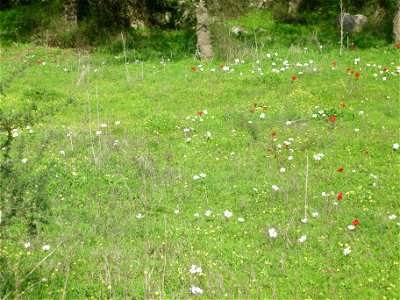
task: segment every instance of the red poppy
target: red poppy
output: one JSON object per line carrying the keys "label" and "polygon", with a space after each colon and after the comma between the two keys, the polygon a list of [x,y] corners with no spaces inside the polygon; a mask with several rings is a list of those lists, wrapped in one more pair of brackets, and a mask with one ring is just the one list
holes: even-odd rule
{"label": "red poppy", "polygon": [[275,132],[273,132],[271,133],[272,137],[275,137],[277,133]]}
{"label": "red poppy", "polygon": [[293,82],[294,81],[298,79],[296,78],[298,77],[294,76],[291,78]]}
{"label": "red poppy", "polygon": [[263,110],[267,110],[269,108],[267,106],[263,106]]}
{"label": "red poppy", "polygon": [[341,102],[340,107],[342,107],[342,108],[346,106],[346,104],[344,103],[342,103]]}
{"label": "red poppy", "polygon": [[253,113],[254,113],[254,109],[251,109],[250,112]]}
{"label": "red poppy", "polygon": [[252,104],[255,106],[253,107],[257,107],[257,103]]}
{"label": "red poppy", "polygon": [[343,194],[344,193],[340,192],[337,197],[338,202],[339,201],[342,200],[343,196]]}
{"label": "red poppy", "polygon": [[334,116],[330,116],[329,119],[333,122],[335,122],[336,121],[336,117]]}
{"label": "red poppy", "polygon": [[398,44],[396,44],[397,49],[400,49],[400,43]]}
{"label": "red poppy", "polygon": [[196,67],[192,67],[191,70],[194,72],[197,70]]}
{"label": "red poppy", "polygon": [[389,70],[386,68],[384,68],[383,71],[386,72]]}
{"label": "red poppy", "polygon": [[352,225],[359,225],[360,223],[361,222],[357,219],[356,219],[352,221]]}
{"label": "red poppy", "polygon": [[344,170],[344,168],[340,168],[336,171],[339,172],[343,172]]}
{"label": "red poppy", "polygon": [[37,61],[37,64],[40,65],[42,63],[39,61]]}
{"label": "red poppy", "polygon": [[359,78],[360,77],[360,73],[358,72],[356,72],[355,75],[356,78]]}
{"label": "red poppy", "polygon": [[200,110],[197,114],[200,116],[202,116],[203,112],[201,111]]}
{"label": "red poppy", "polygon": [[332,62],[331,65],[334,67],[336,67],[337,63],[336,62]]}

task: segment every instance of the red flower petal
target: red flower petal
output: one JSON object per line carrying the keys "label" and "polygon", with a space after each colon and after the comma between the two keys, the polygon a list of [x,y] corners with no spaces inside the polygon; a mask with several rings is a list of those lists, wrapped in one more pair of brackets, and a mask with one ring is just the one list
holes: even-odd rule
{"label": "red flower petal", "polygon": [[334,116],[330,116],[329,119],[333,122],[335,122],[336,121],[336,117]]}
{"label": "red flower petal", "polygon": [[202,116],[203,112],[201,111],[200,110],[197,114],[200,116]]}
{"label": "red flower petal", "polygon": [[343,172],[344,170],[344,168],[340,168],[336,171],[339,172]]}
{"label": "red flower petal", "polygon": [[359,225],[360,223],[361,222],[357,219],[356,219],[352,221],[352,225]]}
{"label": "red flower petal", "polygon": [[340,192],[337,197],[338,202],[339,201],[342,200],[343,196],[343,194],[344,193]]}

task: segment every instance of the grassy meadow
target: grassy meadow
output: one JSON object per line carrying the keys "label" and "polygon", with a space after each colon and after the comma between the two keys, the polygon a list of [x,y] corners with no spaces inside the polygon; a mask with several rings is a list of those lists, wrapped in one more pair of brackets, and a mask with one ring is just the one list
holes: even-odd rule
{"label": "grassy meadow", "polygon": [[399,149],[399,49],[392,45],[344,52],[340,57],[338,48],[300,47],[262,49],[224,61],[199,62],[190,58],[162,57],[150,60],[138,60],[133,50],[118,55],[15,45],[1,49],[0,79],[4,86],[0,97],[1,137],[1,183],[0,299],[45,299],[331,299],[399,299]]}

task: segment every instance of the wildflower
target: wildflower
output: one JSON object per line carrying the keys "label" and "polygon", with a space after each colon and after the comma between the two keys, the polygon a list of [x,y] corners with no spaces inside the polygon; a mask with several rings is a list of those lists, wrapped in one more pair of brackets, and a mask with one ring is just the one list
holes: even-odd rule
{"label": "wildflower", "polygon": [[204,135],[208,138],[211,138],[212,135],[210,131],[206,132],[206,135]]}
{"label": "wildflower", "polygon": [[294,81],[298,79],[296,78],[298,77],[294,76],[291,78],[293,82]]}
{"label": "wildflower", "polygon": [[272,189],[276,191],[279,191],[280,189],[278,186],[274,185],[272,185]]}
{"label": "wildflower", "polygon": [[256,108],[258,106],[257,103],[255,103],[252,105]]}
{"label": "wildflower", "polygon": [[179,210],[174,210],[174,212],[177,216],[180,212]]}
{"label": "wildflower", "polygon": [[360,73],[358,72],[356,72],[355,75],[356,78],[359,78],[360,77]]}
{"label": "wildflower", "polygon": [[238,222],[244,222],[244,218],[240,217],[238,218]]}
{"label": "wildflower", "polygon": [[196,67],[192,67],[191,69],[193,73],[194,72],[197,70]]}
{"label": "wildflower", "polygon": [[60,152],[61,155],[65,156],[65,152],[66,151],[62,150]]}
{"label": "wildflower", "polygon": [[50,250],[50,245],[44,245],[42,248],[42,250],[46,251]]}
{"label": "wildflower", "polygon": [[288,159],[289,161],[293,160],[293,156],[289,156]]}
{"label": "wildflower", "polygon": [[203,112],[201,111],[200,110],[197,114],[200,116],[202,116]]}
{"label": "wildflower", "polygon": [[356,226],[360,224],[360,221],[357,219],[356,219],[352,221],[352,225],[355,225]]}
{"label": "wildflower", "polygon": [[26,249],[30,247],[31,246],[30,242],[26,242],[25,244],[24,242],[24,248],[26,248]]}
{"label": "wildflower", "polygon": [[194,216],[195,217],[199,217],[199,213],[195,213]]}
{"label": "wildflower", "polygon": [[104,123],[99,126],[102,128],[106,128],[107,126],[108,125]]}
{"label": "wildflower", "polygon": [[388,218],[391,220],[393,220],[397,218],[398,217],[394,214],[390,215]]}
{"label": "wildflower", "polygon": [[344,193],[340,192],[337,197],[338,202],[339,201],[342,200],[343,196],[343,194]]}
{"label": "wildflower", "polygon": [[301,220],[302,224],[303,222],[304,224],[308,222],[308,218],[302,218]]}
{"label": "wildflower", "polygon": [[281,169],[280,167],[280,172],[283,173],[287,170],[283,167]]}
{"label": "wildflower", "polygon": [[193,179],[196,180],[200,179],[200,176],[196,175],[195,176],[194,174]]}
{"label": "wildflower", "polygon": [[346,106],[346,104],[344,103],[342,103],[341,102],[340,107],[342,107],[342,108]]}
{"label": "wildflower", "polygon": [[20,161],[25,164],[26,162],[27,164],[28,159],[26,158],[24,158]]}
{"label": "wildflower", "polygon": [[18,133],[17,132],[13,132],[12,136],[15,138],[16,137],[18,137]]}
{"label": "wildflower", "polygon": [[319,153],[315,155],[313,155],[313,156],[315,160],[321,160],[322,158],[323,156],[324,158],[324,154],[323,153]]}
{"label": "wildflower", "polygon": [[317,118],[317,116],[318,115],[314,114],[313,113],[312,118]]}
{"label": "wildflower", "polygon": [[343,250],[343,254],[346,256],[350,254],[351,252],[350,248],[346,248]]}
{"label": "wildflower", "polygon": [[347,228],[352,231],[353,230],[356,228],[354,225],[348,225]]}
{"label": "wildflower", "polygon": [[253,108],[252,110],[251,108],[250,113],[254,113],[255,112]]}
{"label": "wildflower", "polygon": [[200,287],[196,287],[192,285],[191,288],[191,293],[195,295],[202,294],[203,292],[203,291]]}
{"label": "wildflower", "polygon": [[231,218],[233,215],[233,213],[227,210],[224,212],[224,216],[227,218]]}
{"label": "wildflower", "polygon": [[344,171],[344,167],[343,169],[342,167],[338,169],[337,172],[343,172]]}
{"label": "wildflower", "polygon": [[396,151],[399,149],[399,145],[400,144],[396,143],[394,144],[393,145],[393,150]]}
{"label": "wildflower", "polygon": [[335,122],[337,118],[334,116],[330,116],[329,119],[333,122]]}
{"label": "wildflower", "polygon": [[322,192],[321,196],[322,194],[322,197],[327,197],[327,193],[326,192]]}
{"label": "wildflower", "polygon": [[202,178],[205,178],[206,176],[206,174],[202,173],[201,173],[198,175]]}
{"label": "wildflower", "polygon": [[332,67],[335,68],[337,64],[335,61],[331,63]]}
{"label": "wildflower", "polygon": [[117,120],[116,122],[115,120],[115,125],[117,126],[121,124],[121,121]]}
{"label": "wildflower", "polygon": [[191,268],[189,270],[190,273],[193,274],[200,273],[202,272],[202,268],[197,266],[193,264],[192,264]]}
{"label": "wildflower", "polygon": [[396,43],[396,48],[399,49],[400,49],[400,43],[398,43],[397,45]]}
{"label": "wildflower", "polygon": [[205,213],[205,214],[207,217],[211,215],[212,213],[212,211],[211,210],[207,210]]}
{"label": "wildflower", "polygon": [[290,125],[294,122],[291,121],[288,121],[287,120],[286,125]]}
{"label": "wildflower", "polygon": [[274,228],[270,228],[268,231],[269,235],[271,238],[275,238],[277,237],[277,233],[275,229]]}
{"label": "wildflower", "polygon": [[136,213],[136,218],[141,219],[145,217],[141,214],[139,213],[138,213],[137,215]]}
{"label": "wildflower", "polygon": [[97,130],[96,133],[97,136],[100,136],[102,132],[99,130]]}
{"label": "wildflower", "polygon": [[297,240],[301,243],[302,243],[306,241],[307,237],[306,235],[302,236]]}
{"label": "wildflower", "polygon": [[275,137],[277,133],[275,132],[273,132],[271,133],[272,137]]}
{"label": "wildflower", "polygon": [[318,217],[319,215],[319,213],[317,212],[313,212],[312,215],[314,218]]}
{"label": "wildflower", "polygon": [[266,115],[263,113],[261,113],[260,116],[261,119],[265,119]]}

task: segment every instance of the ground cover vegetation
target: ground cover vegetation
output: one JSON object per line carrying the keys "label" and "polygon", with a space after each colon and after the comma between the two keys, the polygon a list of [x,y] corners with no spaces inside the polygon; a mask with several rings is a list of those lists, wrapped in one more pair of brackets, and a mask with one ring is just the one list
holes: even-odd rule
{"label": "ground cover vegetation", "polygon": [[[88,49],[64,49],[42,45],[14,43],[1,48],[0,143],[0,294],[2,299],[160,298],[164,299],[197,298],[231,299],[236,298],[262,299],[279,298],[397,299],[399,270],[399,184],[399,46],[380,38],[372,47],[360,47],[360,35],[349,35],[349,46],[340,57],[338,40],[327,40],[310,28],[274,22],[270,11],[254,11],[220,23],[213,31],[223,43],[215,43],[216,59],[202,62],[194,59],[193,43],[180,46],[181,51],[135,47],[124,34],[115,39],[122,46],[118,50],[105,46]],[[225,36],[217,30],[239,24],[254,36]],[[155,40],[176,45],[163,35]],[[258,28],[274,29],[274,36]]]}

